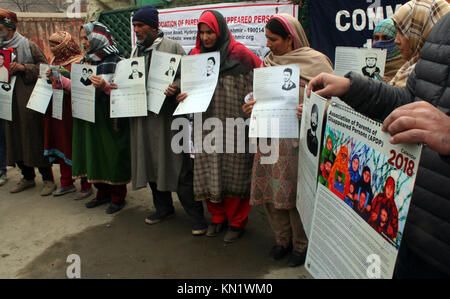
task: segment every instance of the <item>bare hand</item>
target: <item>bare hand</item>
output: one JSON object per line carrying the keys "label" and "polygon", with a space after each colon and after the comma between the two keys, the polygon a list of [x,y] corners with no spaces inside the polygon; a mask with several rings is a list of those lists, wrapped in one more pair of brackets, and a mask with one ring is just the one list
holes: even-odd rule
{"label": "bare hand", "polygon": [[421,101],[408,104],[400,107],[393,111],[385,120],[382,127],[382,130],[391,134],[390,142],[393,144],[404,143],[426,143],[428,147],[442,155],[450,155],[450,117],[426,101]]}
{"label": "bare hand", "polygon": [[254,99],[252,99],[246,103],[242,106],[242,110],[246,116],[246,117],[250,117],[252,112],[253,107],[256,102],[256,100]]}
{"label": "bare hand", "polygon": [[91,81],[95,88],[100,89],[104,89],[105,85],[106,85],[106,81],[102,78],[96,75],[92,75],[90,78]]}
{"label": "bare hand", "polygon": [[116,83],[112,82],[111,84],[110,82],[110,88],[113,89],[118,89],[118,85]]}
{"label": "bare hand", "polygon": [[187,93],[181,93],[176,96],[176,101],[180,103],[184,101],[187,97],[188,96]]}
{"label": "bare hand", "polygon": [[297,115],[299,119],[301,119],[303,110],[303,104],[299,104],[301,105],[297,106]]}
{"label": "bare hand", "polygon": [[24,72],[25,70],[25,66],[16,62],[12,62],[11,64],[10,62],[10,71],[11,75],[16,73],[17,72],[22,71],[20,72]]}
{"label": "bare hand", "polygon": [[167,96],[174,96],[179,90],[179,89],[176,83],[172,83],[166,90],[164,94]]}
{"label": "bare hand", "polygon": [[334,75],[326,73],[321,73],[310,81],[307,88],[307,97],[311,97],[311,91],[314,91],[318,95],[326,98],[334,96],[339,97],[345,94],[349,90],[350,86],[350,80],[347,78]]}

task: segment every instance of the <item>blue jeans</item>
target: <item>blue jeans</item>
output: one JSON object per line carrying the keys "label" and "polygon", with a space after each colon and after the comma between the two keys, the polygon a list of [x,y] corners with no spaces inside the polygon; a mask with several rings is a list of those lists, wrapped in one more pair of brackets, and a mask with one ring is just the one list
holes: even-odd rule
{"label": "blue jeans", "polygon": [[2,172],[6,173],[6,146],[5,135],[4,120],[0,119],[0,172]]}

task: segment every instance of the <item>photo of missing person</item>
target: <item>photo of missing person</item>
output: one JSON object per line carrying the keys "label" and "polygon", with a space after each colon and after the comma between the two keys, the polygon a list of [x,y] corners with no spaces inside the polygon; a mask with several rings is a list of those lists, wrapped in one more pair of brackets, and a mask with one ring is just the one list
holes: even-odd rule
{"label": "photo of missing person", "polygon": [[88,86],[92,84],[90,78],[93,74],[93,73],[92,69],[83,68],[82,71],[82,73],[80,81],[83,85]]}
{"label": "photo of missing person", "polygon": [[176,58],[174,57],[173,56],[170,60],[170,64],[169,68],[165,73],[166,76],[171,77],[175,76],[175,72],[176,74],[174,67],[176,62]]}
{"label": "photo of missing person", "polygon": [[127,78],[132,79],[136,79],[141,78],[143,77],[143,73],[138,70],[139,65],[137,61],[132,61],[131,64],[131,71],[132,71],[129,77]]}
{"label": "photo of missing person", "polygon": [[296,88],[296,84],[291,80],[292,73],[292,69],[290,68],[285,68],[283,72],[283,78],[284,82],[282,86],[282,89],[286,91]]}
{"label": "photo of missing person", "polygon": [[214,67],[216,63],[215,58],[213,57],[209,57],[207,60],[206,73],[206,77],[208,77],[214,74]]}
{"label": "photo of missing person", "polygon": [[9,68],[9,66],[11,58],[11,52],[6,50],[0,50],[0,82],[9,83],[10,83]]}
{"label": "photo of missing person", "polygon": [[311,112],[310,129],[307,130],[307,145],[308,149],[312,155],[316,157],[317,156],[318,148],[318,139],[316,135],[316,131],[318,126],[319,113],[318,108],[316,104],[315,103],[312,107]]}
{"label": "photo of missing person", "polygon": [[362,69],[362,71],[363,75],[371,78],[376,79],[377,75],[379,76],[381,71],[380,70],[376,65],[377,63],[377,54],[375,53],[370,53],[366,56],[365,61],[365,65]]}

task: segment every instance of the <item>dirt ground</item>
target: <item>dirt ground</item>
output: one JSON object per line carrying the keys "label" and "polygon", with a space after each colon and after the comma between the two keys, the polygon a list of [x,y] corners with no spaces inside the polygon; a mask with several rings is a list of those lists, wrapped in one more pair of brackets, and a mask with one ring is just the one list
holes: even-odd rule
{"label": "dirt ground", "polygon": [[[41,197],[39,193],[42,186],[41,178],[37,170],[36,187],[17,194],[8,193],[22,176],[16,168],[8,168],[8,183],[0,188],[0,278],[66,278],[66,271],[70,264],[66,262],[68,255],[77,254],[81,260],[81,278],[147,278],[204,279],[208,278],[241,279],[280,278],[284,279],[311,278],[304,267],[291,268],[287,266],[287,257],[280,261],[272,261],[267,254],[275,242],[262,207],[252,208],[244,237],[235,243],[227,245],[223,242],[223,234],[213,238],[191,236],[189,218],[174,195],[176,217],[153,226],[145,224],[144,220],[154,209],[149,188],[133,192],[128,185],[127,206],[114,216],[105,214],[106,205],[89,210],[83,206],[89,199],[78,201],[74,200],[75,192],[61,197]],[[53,166],[56,182],[60,182],[58,166]],[[205,208],[205,214],[210,221],[209,215]],[[79,182],[75,183],[79,190]]]}

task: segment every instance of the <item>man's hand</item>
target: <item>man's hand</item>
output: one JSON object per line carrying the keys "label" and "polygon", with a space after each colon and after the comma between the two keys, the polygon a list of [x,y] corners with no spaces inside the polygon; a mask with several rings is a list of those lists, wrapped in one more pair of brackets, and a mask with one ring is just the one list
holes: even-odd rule
{"label": "man's hand", "polygon": [[187,97],[188,96],[187,93],[181,93],[176,96],[176,101],[180,103],[184,101]]}
{"label": "man's hand", "polygon": [[10,73],[11,75],[16,73],[17,72],[22,71],[20,72],[24,72],[25,70],[25,66],[16,62],[12,62],[11,64],[10,62]]}
{"label": "man's hand", "polygon": [[400,107],[393,111],[385,120],[382,127],[382,131],[389,132],[392,136],[390,140],[391,144],[406,143],[426,143],[428,147],[442,155],[450,155],[450,117],[426,101],[421,101],[408,104]]}
{"label": "man's hand", "polygon": [[174,96],[179,90],[179,89],[176,83],[174,81],[165,91],[164,93],[165,95],[171,97],[169,96]]}
{"label": "man's hand", "polygon": [[95,88],[103,90],[106,84],[106,81],[102,78],[96,75],[92,75],[90,78],[91,81]]}
{"label": "man's hand", "polygon": [[307,96],[310,97],[311,95],[311,91],[313,91],[318,95],[327,98],[334,96],[339,97],[345,94],[349,90],[350,86],[350,80],[347,78],[334,75],[326,73],[321,73],[310,81],[307,88]]}
{"label": "man's hand", "polygon": [[252,112],[253,107],[256,102],[256,100],[254,99],[252,99],[250,100],[242,106],[242,110],[246,116],[246,117],[250,117]]}
{"label": "man's hand", "polygon": [[301,119],[303,110],[303,104],[299,104],[301,105],[297,106],[297,115],[299,119]]}

